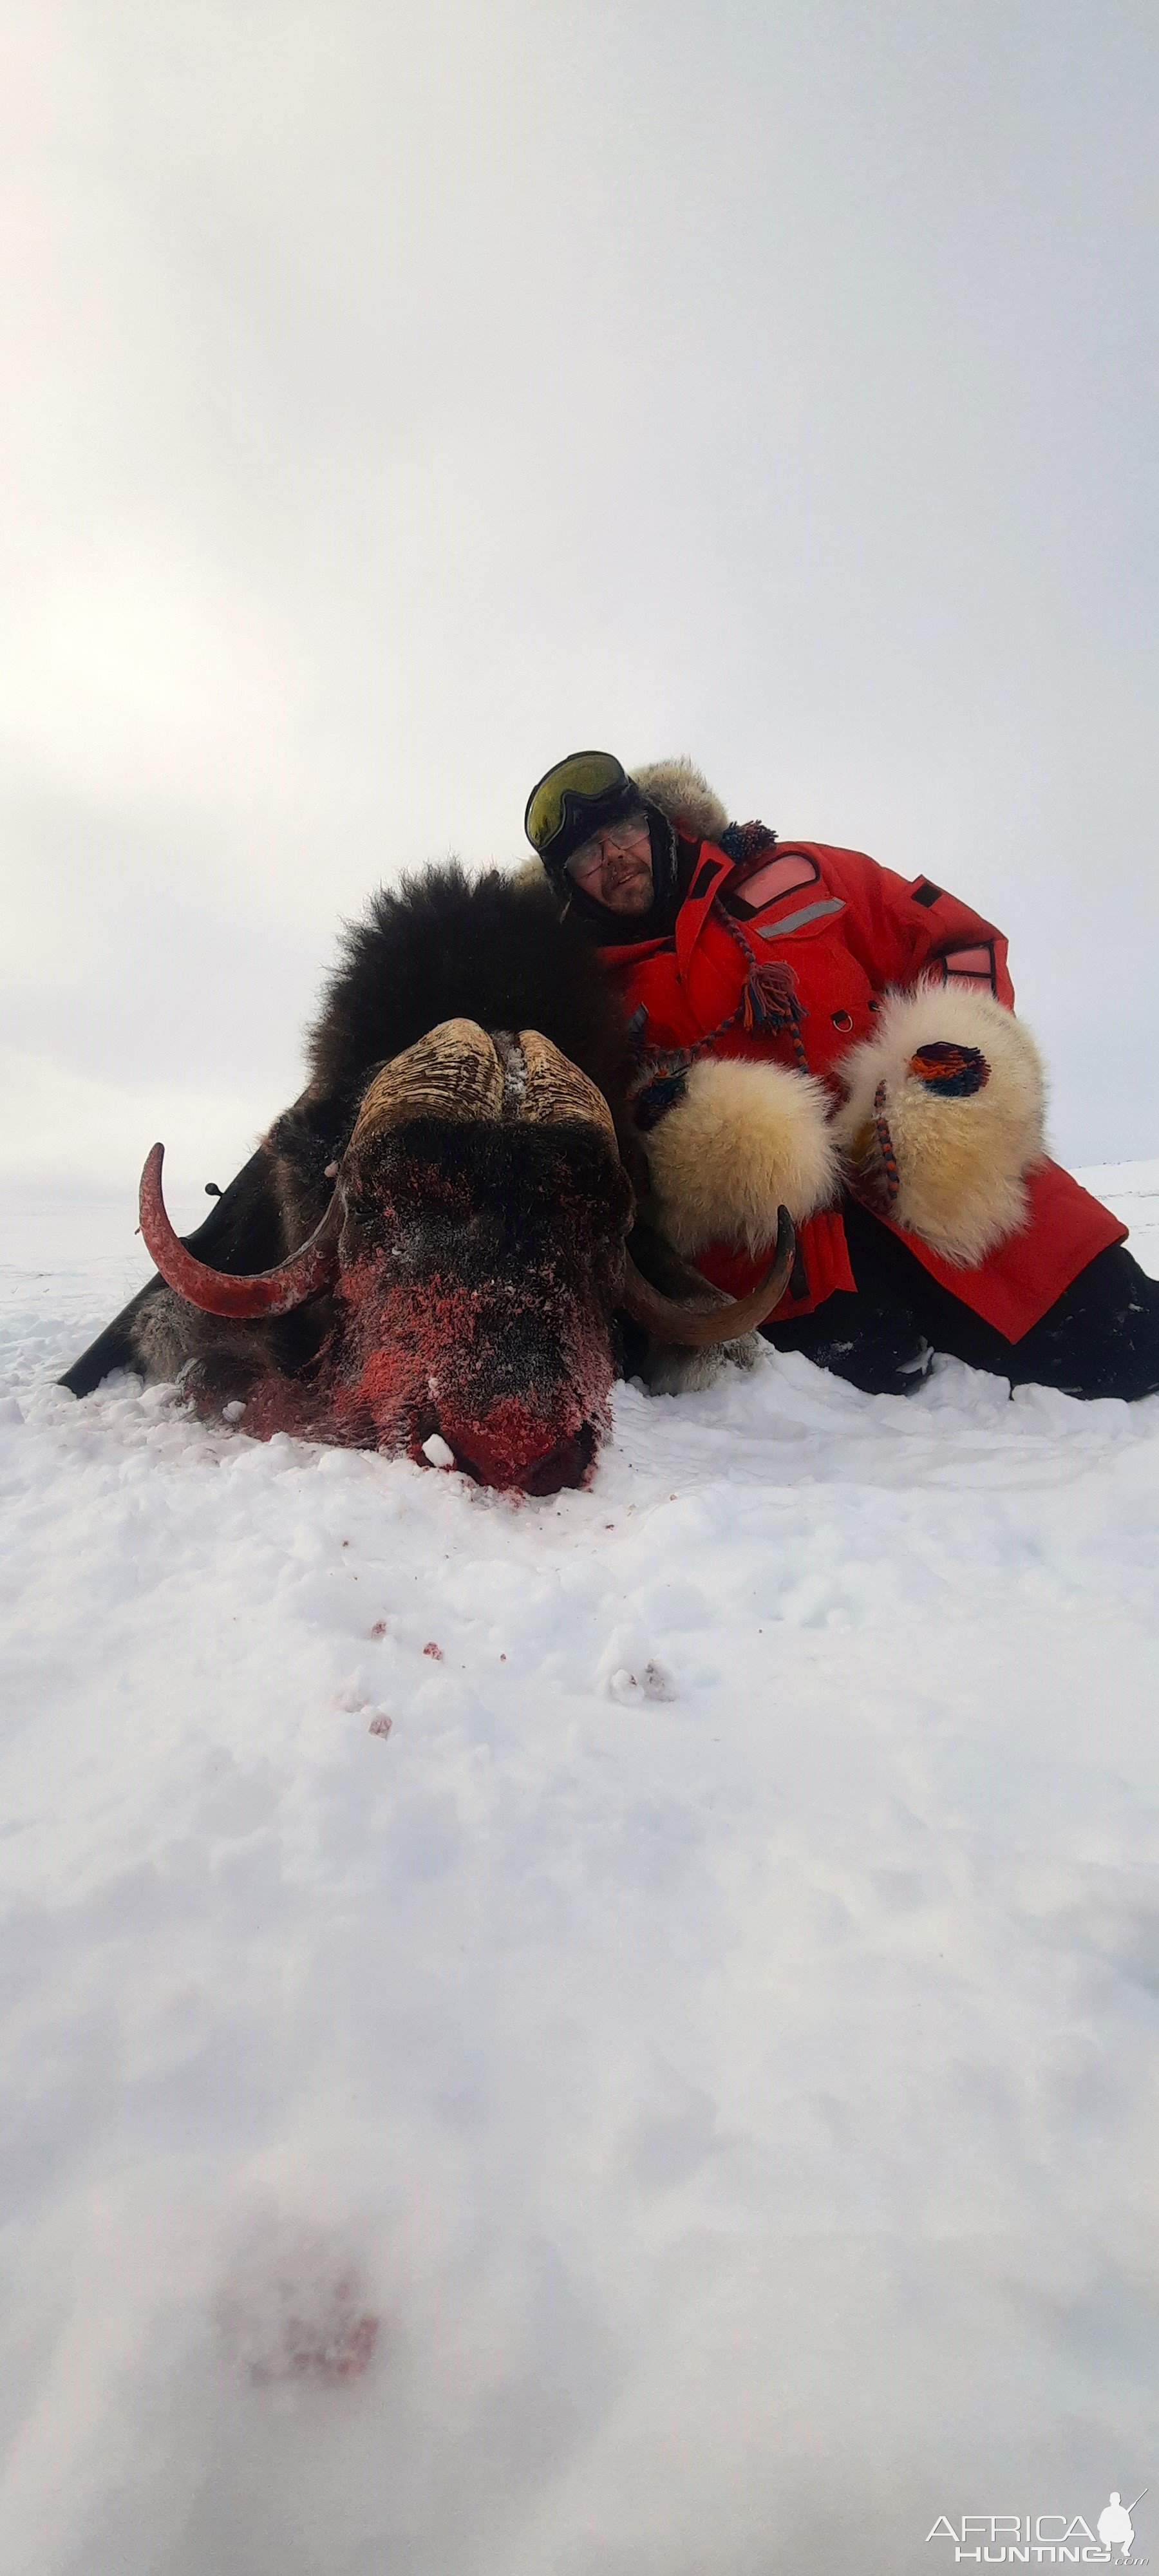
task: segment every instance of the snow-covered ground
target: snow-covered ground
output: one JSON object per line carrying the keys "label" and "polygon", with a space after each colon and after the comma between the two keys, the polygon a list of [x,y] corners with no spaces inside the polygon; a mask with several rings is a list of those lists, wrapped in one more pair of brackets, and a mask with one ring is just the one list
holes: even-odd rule
{"label": "snow-covered ground", "polygon": [[[62,1202],[12,1218],[0,1354],[0,1484],[7,1633],[0,1801],[4,1887],[0,2568],[24,2576],[855,2576],[952,2566],[954,2543],[924,2537],[942,2512],[1099,2514],[1111,2490],[1159,2489],[1157,2195],[1159,1403],[1082,1405],[943,1366],[910,1402],[863,1398],[792,1357],[675,1403],[619,1390],[614,1435],[590,1492],[523,1505],[405,1465],[207,1429],[125,1379],[78,1407],[51,1380],[142,1274],[109,1211]],[[1134,1249],[1159,1271],[1159,1163],[1088,1176],[1132,1220]],[[1159,2500],[1136,2513],[1137,2548],[1159,2559]]]}

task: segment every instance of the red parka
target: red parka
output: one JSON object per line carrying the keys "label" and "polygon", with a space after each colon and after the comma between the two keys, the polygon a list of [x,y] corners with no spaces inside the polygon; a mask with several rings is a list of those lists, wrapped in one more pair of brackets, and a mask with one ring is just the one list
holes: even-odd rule
{"label": "red parka", "polygon": [[[791,967],[799,1013],[797,1038],[733,1024],[713,1041],[713,1055],[772,1059],[828,1079],[840,1099],[839,1062],[852,1045],[871,1034],[882,995],[929,978],[993,993],[1007,1007],[1014,1006],[1005,939],[997,929],[923,876],[910,884],[861,853],[810,843],[778,844],[737,863],[709,840],[698,849],[672,937],[601,950],[602,963],[620,988],[627,1017],[644,1010],[643,1044],[650,1053],[692,1048],[739,1013],[752,968],[775,963]],[[954,1267],[915,1235],[892,1229],[936,1280],[1013,1342],[1024,1336],[1101,1249],[1124,1239],[1127,1229],[1061,1168],[1047,1160],[1030,1177],[1028,1223],[973,1270]],[[834,1291],[855,1288],[840,1215],[834,1210],[806,1220],[799,1233],[806,1293],[786,1297],[777,1313],[783,1321],[812,1310]],[[740,1296],[756,1284],[768,1261],[717,1243],[697,1256],[697,1267],[715,1283]]]}

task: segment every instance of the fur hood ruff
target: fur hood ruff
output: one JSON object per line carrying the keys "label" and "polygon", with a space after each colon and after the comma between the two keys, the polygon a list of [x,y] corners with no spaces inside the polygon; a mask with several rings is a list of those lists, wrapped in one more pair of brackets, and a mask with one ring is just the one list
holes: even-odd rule
{"label": "fur hood ruff", "polygon": [[694,762],[686,756],[678,756],[633,767],[629,774],[645,799],[659,808],[672,825],[691,839],[718,842],[729,821],[727,810]]}

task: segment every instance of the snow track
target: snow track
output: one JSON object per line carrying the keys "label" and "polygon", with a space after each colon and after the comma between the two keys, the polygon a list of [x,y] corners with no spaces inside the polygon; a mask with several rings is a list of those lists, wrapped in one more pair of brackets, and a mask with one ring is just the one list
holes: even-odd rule
{"label": "snow track", "polygon": [[[80,1271],[6,1272],[0,1444],[6,1651],[3,1709],[1,2568],[27,2576],[746,2576],[926,2569],[954,2558],[924,2537],[939,2512],[1097,2512],[1154,2472],[1156,2146],[1159,1404],[1084,1406],[944,1365],[909,1402],[861,1397],[792,1357],[675,1403],[618,1390],[614,1436],[589,1493],[518,1504],[433,1471],[206,1428],[124,1378],[79,1407],[50,1381],[141,1274],[102,1258]],[[1159,1165],[1100,1175],[1105,1194],[1150,1214]]]}

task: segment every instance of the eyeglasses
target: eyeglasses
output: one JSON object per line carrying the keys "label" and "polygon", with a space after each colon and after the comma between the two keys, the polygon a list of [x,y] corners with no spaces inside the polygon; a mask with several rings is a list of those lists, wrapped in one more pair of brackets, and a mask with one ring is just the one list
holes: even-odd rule
{"label": "eyeglasses", "polygon": [[642,809],[638,813],[610,826],[603,827],[593,834],[565,863],[567,872],[575,881],[581,883],[599,871],[606,857],[619,854],[648,835],[647,819]]}
{"label": "eyeglasses", "polygon": [[550,770],[532,791],[526,810],[525,827],[532,845],[543,856],[568,821],[568,805],[573,815],[585,802],[597,800],[628,784],[621,763],[613,755],[598,751],[584,751],[570,756]]}

